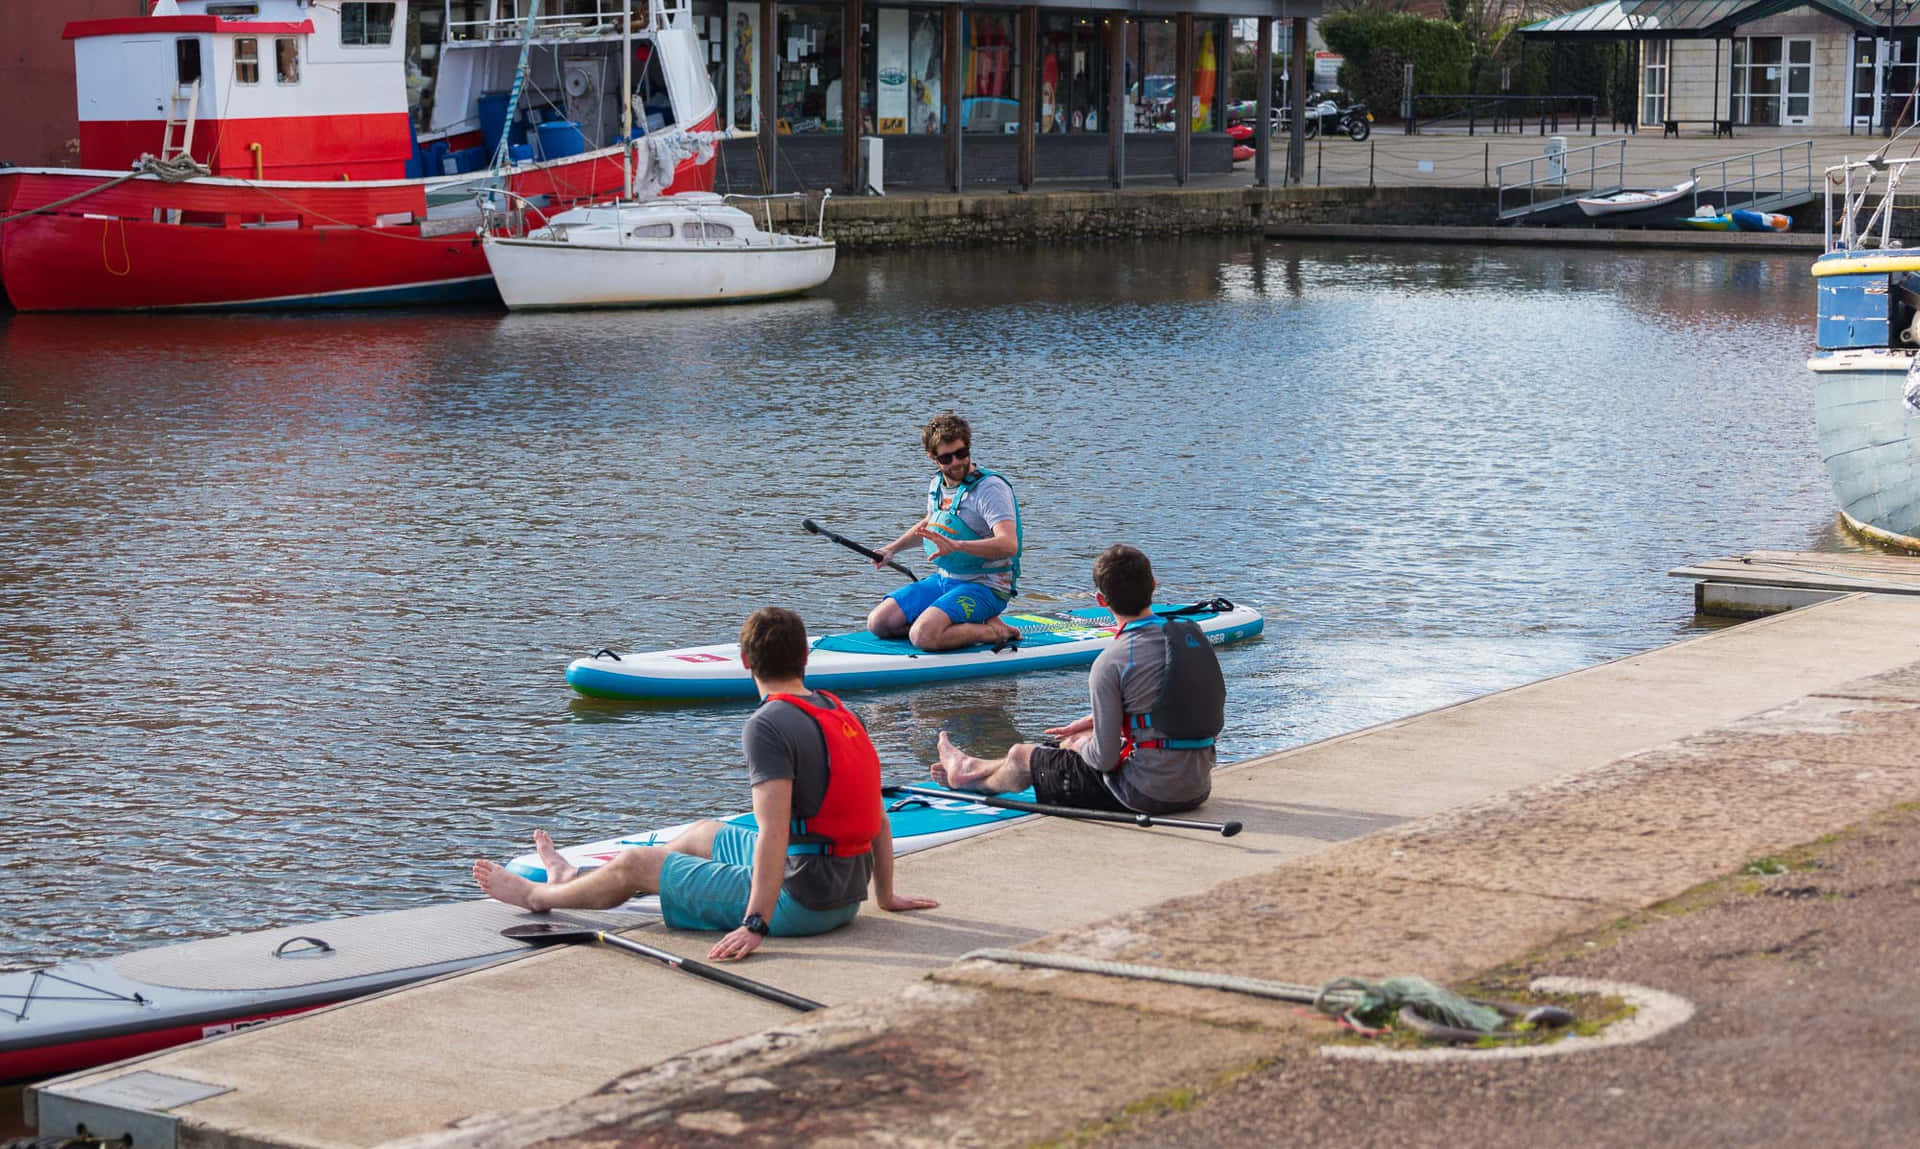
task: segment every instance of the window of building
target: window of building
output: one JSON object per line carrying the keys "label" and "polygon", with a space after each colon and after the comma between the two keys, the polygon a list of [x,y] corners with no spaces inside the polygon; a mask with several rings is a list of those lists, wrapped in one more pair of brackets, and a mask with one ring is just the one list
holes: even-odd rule
{"label": "window of building", "polygon": [[200,45],[197,38],[181,38],[176,41],[176,67],[177,83],[182,87],[187,87],[199,81],[202,75]]}
{"label": "window of building", "polygon": [[1102,132],[1108,89],[1107,20],[1087,15],[1048,13],[1041,16],[1038,44],[1040,78],[1037,132],[1044,133]]}
{"label": "window of building", "polygon": [[1224,99],[1227,89],[1231,43],[1227,21],[1218,19],[1196,19],[1194,23],[1194,73],[1192,81],[1191,131],[1208,132],[1224,130]]}
{"label": "window of building", "polygon": [[298,84],[300,80],[299,53],[299,42],[297,38],[289,37],[280,37],[275,39],[276,77],[278,83],[288,85]]}
{"label": "window of building", "polygon": [[396,4],[391,2],[379,3],[363,3],[347,2],[341,4],[341,44],[347,46],[384,46],[391,42],[395,17]]}
{"label": "window of building", "polygon": [[777,131],[783,134],[843,130],[843,112],[841,77],[841,9],[798,5],[778,8],[778,37],[773,44],[779,53],[776,90]]}
{"label": "window of building", "polygon": [[234,40],[234,63],[236,83],[248,85],[257,84],[259,76],[258,51],[258,39],[251,37],[239,37]]}
{"label": "window of building", "polygon": [[1781,95],[1784,89],[1783,62],[1783,41],[1780,36],[1735,38],[1732,42],[1733,91],[1731,115],[1736,123],[1768,125],[1780,123]]}
{"label": "window of building", "polygon": [[1643,68],[1643,102],[1641,122],[1649,125],[1663,122],[1668,117],[1668,86],[1670,41],[1666,40],[1641,41]]}
{"label": "window of building", "polygon": [[1127,104],[1128,110],[1127,131],[1174,131],[1175,103],[1178,91],[1175,24],[1169,19],[1143,19],[1129,23]]}
{"label": "window of building", "polygon": [[963,58],[961,112],[963,132],[1003,133],[1017,129],[1019,117],[1018,58],[1014,13],[1010,11],[968,10],[962,22]]}
{"label": "window of building", "polygon": [[1875,63],[1876,37],[1862,35],[1855,37],[1852,43],[1853,54],[1851,104],[1853,122],[1856,127],[1868,127],[1873,121],[1876,68]]}

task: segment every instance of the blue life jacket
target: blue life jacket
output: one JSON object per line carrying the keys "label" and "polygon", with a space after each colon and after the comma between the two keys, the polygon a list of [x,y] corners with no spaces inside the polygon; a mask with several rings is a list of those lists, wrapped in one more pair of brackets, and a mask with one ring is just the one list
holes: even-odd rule
{"label": "blue life jacket", "polygon": [[[929,486],[927,519],[930,527],[956,540],[973,541],[989,537],[974,531],[958,514],[966,499],[989,477],[1006,478],[993,470],[975,469],[960,485],[950,506],[941,508],[940,501],[943,488],[941,475],[936,475]],[[923,547],[928,557],[942,573],[958,578],[978,580],[981,576],[1005,573],[1009,576],[1009,585],[1003,596],[1010,599],[1017,593],[1017,582],[1020,571],[1020,548],[1011,557],[988,559],[956,551],[937,557],[932,541],[923,541]],[[1024,547],[1017,498],[1013,501],[1017,548]]]}
{"label": "blue life jacket", "polygon": [[[1122,760],[1137,748],[1198,749],[1212,747],[1224,725],[1225,683],[1211,641],[1199,625],[1187,619],[1170,619],[1156,615],[1133,621],[1121,629],[1120,635],[1138,628],[1157,625],[1166,629],[1168,661],[1161,691],[1147,713],[1127,714],[1123,731]],[[1152,737],[1136,740],[1138,735],[1149,731]]]}

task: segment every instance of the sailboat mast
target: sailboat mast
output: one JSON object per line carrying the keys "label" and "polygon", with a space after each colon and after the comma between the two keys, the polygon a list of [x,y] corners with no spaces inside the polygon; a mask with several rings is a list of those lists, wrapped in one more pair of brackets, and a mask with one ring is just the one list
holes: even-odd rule
{"label": "sailboat mast", "polygon": [[633,146],[632,131],[632,62],[633,58],[632,35],[632,0],[623,0],[622,120],[623,182],[621,200],[631,195]]}

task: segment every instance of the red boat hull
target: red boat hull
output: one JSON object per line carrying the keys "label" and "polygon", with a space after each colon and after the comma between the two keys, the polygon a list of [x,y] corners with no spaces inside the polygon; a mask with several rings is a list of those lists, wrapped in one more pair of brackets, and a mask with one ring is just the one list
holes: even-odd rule
{"label": "red boat hull", "polygon": [[[467,300],[497,301],[484,253],[470,231],[436,235],[427,215],[426,180],[373,183],[261,183],[215,179],[167,183],[146,176],[99,190],[116,177],[112,173],[0,169],[0,217],[17,216],[0,227],[0,286],[21,311],[260,307],[340,307],[418,304]],[[618,150],[513,173],[507,187],[521,197],[544,197],[550,211],[616,196],[624,178]],[[682,163],[670,191],[712,189],[712,160]],[[43,205],[49,209],[29,216],[17,213]]]}

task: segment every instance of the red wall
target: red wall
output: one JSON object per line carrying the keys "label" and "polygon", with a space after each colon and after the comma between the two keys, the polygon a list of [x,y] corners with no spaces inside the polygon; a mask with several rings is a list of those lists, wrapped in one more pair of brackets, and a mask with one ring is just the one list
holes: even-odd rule
{"label": "red wall", "polygon": [[37,0],[0,0],[0,27],[5,29],[5,44],[0,46],[0,107],[8,110],[0,119],[0,160],[26,165],[75,165],[78,159],[77,146],[69,147],[78,137],[73,44],[60,36],[70,21],[146,15],[147,0],[63,0],[59,4]]}

